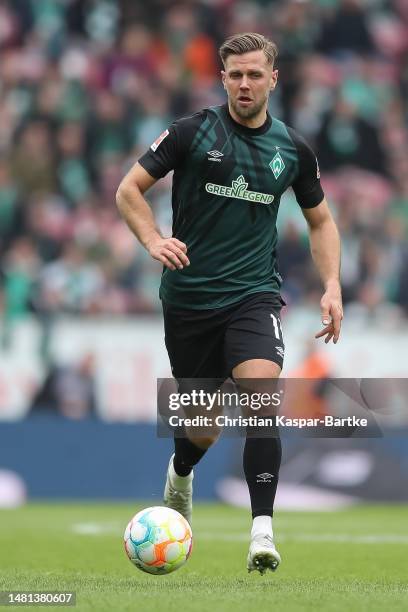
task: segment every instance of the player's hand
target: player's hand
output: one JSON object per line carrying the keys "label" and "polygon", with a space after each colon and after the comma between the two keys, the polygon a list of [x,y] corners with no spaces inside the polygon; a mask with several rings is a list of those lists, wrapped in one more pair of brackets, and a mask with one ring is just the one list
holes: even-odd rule
{"label": "player's hand", "polygon": [[186,266],[190,265],[190,262],[186,254],[187,250],[186,244],[175,238],[164,238],[160,236],[152,239],[146,246],[149,253],[153,258],[159,261],[164,265],[171,270],[182,269]]}
{"label": "player's hand", "polygon": [[333,338],[333,343],[336,344],[339,338],[341,327],[341,322],[343,318],[343,313],[341,292],[340,285],[337,284],[327,289],[320,302],[323,329],[315,335],[315,338],[325,337],[325,342],[327,345]]}

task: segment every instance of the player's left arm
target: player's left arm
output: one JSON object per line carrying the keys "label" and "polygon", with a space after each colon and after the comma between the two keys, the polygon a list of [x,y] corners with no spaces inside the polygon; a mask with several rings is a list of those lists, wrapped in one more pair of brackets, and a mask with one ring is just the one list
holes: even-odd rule
{"label": "player's left arm", "polygon": [[341,323],[343,316],[340,280],[340,240],[338,231],[323,192],[320,182],[320,172],[316,156],[305,140],[292,128],[287,129],[296,147],[298,155],[298,173],[292,184],[296,197],[308,225],[312,257],[320,275],[325,291],[320,301],[323,329],[316,334],[316,338],[325,337],[326,344],[332,340],[337,343],[340,333]]}
{"label": "player's left arm", "polygon": [[325,337],[325,343],[331,342],[332,338],[335,345],[338,341],[340,333],[343,314],[340,278],[340,258],[341,250],[339,233],[325,197],[319,204],[312,208],[302,208],[303,214],[308,224],[310,244],[312,257],[323,283],[325,290],[320,302],[323,329],[316,334],[316,338]]}

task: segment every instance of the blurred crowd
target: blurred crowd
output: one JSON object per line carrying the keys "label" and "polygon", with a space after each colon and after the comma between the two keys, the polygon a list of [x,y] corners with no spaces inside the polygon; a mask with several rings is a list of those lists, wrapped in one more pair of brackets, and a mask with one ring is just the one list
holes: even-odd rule
{"label": "blurred crowd", "polygon": [[[323,185],[341,230],[343,245],[342,279],[346,304],[370,314],[387,307],[400,317],[408,314],[408,9],[407,0],[208,0],[177,2],[159,0],[0,0],[0,246],[1,264],[0,307],[8,321],[34,313],[47,320],[53,313],[92,314],[154,313],[159,309],[158,286],[161,270],[131,235],[115,208],[115,190],[126,171],[174,119],[225,100],[219,73],[218,46],[227,35],[242,31],[259,31],[273,38],[279,46],[279,86],[270,101],[270,111],[303,134],[318,154]],[[281,204],[279,265],[284,279],[284,294],[289,306],[314,300],[320,284],[312,270],[304,224],[290,193]],[[170,175],[151,190],[148,197],[164,233],[171,232]]]}

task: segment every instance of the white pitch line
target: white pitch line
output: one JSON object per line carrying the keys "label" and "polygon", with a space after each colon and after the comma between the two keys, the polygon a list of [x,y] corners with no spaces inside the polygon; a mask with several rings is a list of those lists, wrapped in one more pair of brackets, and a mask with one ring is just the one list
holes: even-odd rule
{"label": "white pitch line", "polygon": [[[300,533],[280,532],[277,536],[277,542],[319,542],[336,543],[341,542],[353,544],[408,544],[408,535],[390,534],[366,534],[362,535],[342,533]],[[88,522],[86,523],[76,523],[71,526],[71,531],[76,534],[90,536],[110,535],[121,536],[122,526],[118,523],[106,523]],[[202,531],[195,529],[194,536],[198,539],[206,540],[229,541],[243,541],[247,542],[249,539],[249,532],[240,532],[222,533]]]}
{"label": "white pitch line", "polygon": [[[287,533],[279,532],[276,536],[276,542],[323,542],[334,543],[343,542],[359,544],[408,544],[408,536],[395,534],[371,534],[361,535],[345,534],[341,533],[337,534],[326,534],[322,533],[316,534],[312,533],[308,534],[298,533]],[[193,534],[198,538],[208,540],[239,541],[249,541],[249,534],[243,533],[227,533],[221,534],[206,532],[201,532],[197,529]]]}
{"label": "white pitch line", "polygon": [[76,523],[71,526],[71,531],[79,535],[94,535],[111,534],[115,534],[120,533],[121,527],[118,523],[107,523],[88,522],[84,523]]}

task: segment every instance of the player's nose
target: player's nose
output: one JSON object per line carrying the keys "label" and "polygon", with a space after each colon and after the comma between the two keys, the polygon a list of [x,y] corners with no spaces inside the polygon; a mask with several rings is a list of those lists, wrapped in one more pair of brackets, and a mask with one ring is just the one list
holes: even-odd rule
{"label": "player's nose", "polygon": [[247,82],[247,77],[244,75],[241,80],[240,85],[240,89],[245,89],[245,90],[249,89],[248,80]]}

